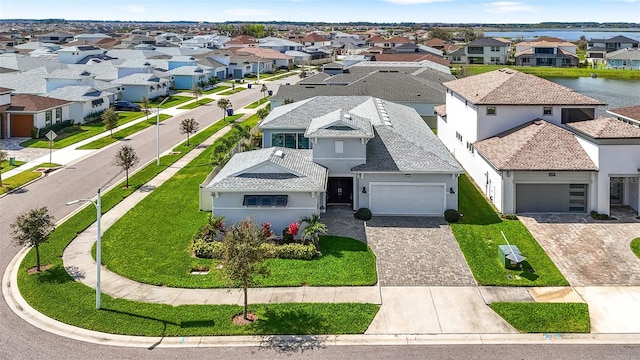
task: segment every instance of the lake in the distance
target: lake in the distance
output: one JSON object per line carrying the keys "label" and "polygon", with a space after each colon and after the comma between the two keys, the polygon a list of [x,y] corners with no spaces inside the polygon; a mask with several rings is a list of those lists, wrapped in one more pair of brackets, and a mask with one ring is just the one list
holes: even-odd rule
{"label": "lake in the distance", "polygon": [[600,109],[598,115],[606,116],[605,110],[628,106],[640,105],[640,80],[623,80],[599,78],[582,77],[578,78],[546,78],[556,83],[570,88],[582,94],[596,99],[608,104]]}
{"label": "lake in the distance", "polygon": [[568,41],[578,41],[583,34],[588,40],[592,38],[598,39],[614,37],[620,35],[640,41],[640,31],[622,28],[620,29],[609,29],[605,31],[601,29],[540,29],[505,31],[485,31],[483,36],[490,37],[499,37],[508,38],[516,40],[521,39],[526,41],[534,39],[541,36],[556,37]]}

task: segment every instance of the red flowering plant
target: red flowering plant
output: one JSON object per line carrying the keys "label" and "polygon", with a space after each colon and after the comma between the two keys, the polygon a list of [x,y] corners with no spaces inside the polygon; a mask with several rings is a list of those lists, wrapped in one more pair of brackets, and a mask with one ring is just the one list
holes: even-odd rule
{"label": "red flowering plant", "polygon": [[262,235],[265,239],[271,239],[274,234],[271,228],[271,223],[269,222],[264,222],[262,225],[261,229]]}
{"label": "red flowering plant", "polygon": [[299,224],[295,222],[292,222],[287,229],[287,233],[292,236],[296,236],[299,230]]}

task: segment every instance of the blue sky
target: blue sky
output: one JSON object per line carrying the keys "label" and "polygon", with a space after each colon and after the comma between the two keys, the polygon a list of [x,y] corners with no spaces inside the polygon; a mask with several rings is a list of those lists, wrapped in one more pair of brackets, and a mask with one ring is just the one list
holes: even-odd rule
{"label": "blue sky", "polygon": [[573,0],[569,1],[547,0],[523,1],[415,0],[225,0],[65,0],[61,1],[43,0],[0,0],[0,18],[60,18],[71,19],[165,21],[179,20],[220,22],[225,21],[314,21],[337,22],[358,21],[393,22],[496,23],[534,23],[550,21],[640,22],[640,0]]}

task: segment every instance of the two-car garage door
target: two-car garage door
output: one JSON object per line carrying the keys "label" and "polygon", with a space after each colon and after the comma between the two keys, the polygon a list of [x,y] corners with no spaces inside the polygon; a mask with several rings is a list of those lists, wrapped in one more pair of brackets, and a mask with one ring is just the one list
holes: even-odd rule
{"label": "two-car garage door", "polygon": [[516,213],[539,213],[586,212],[587,206],[587,184],[516,184]]}
{"label": "two-car garage door", "polygon": [[374,215],[431,215],[442,216],[446,206],[445,189],[445,184],[415,183],[370,183],[370,209]]}

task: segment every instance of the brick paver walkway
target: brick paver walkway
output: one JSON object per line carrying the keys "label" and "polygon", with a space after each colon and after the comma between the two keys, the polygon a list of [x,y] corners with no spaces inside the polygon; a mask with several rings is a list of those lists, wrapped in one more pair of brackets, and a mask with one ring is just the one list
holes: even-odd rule
{"label": "brick paver walkway", "polygon": [[368,243],[373,249],[377,257],[379,279],[381,286],[474,286],[476,283],[456,241],[448,225],[443,218],[413,217],[375,217],[366,223],[366,235]]}
{"label": "brick paver walkway", "polygon": [[630,240],[640,236],[640,221],[633,218],[616,221],[595,221],[587,214],[553,214],[551,215],[535,215],[519,216],[521,220],[544,249],[572,286],[640,285],[640,260],[633,253],[630,248]]}

